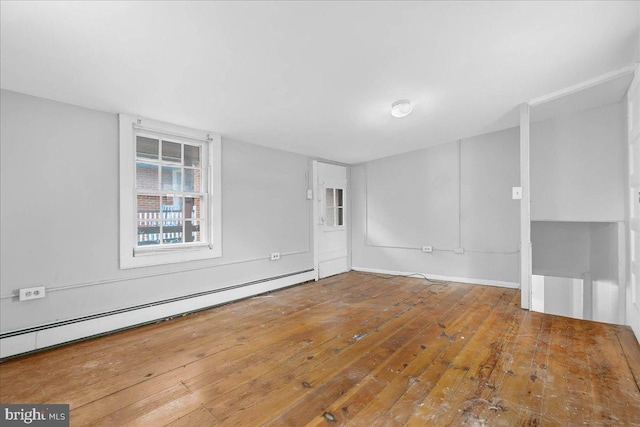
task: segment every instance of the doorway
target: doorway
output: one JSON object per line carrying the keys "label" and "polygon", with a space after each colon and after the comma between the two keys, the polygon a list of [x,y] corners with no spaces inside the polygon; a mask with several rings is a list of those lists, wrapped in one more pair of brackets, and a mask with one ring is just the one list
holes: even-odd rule
{"label": "doorway", "polygon": [[611,323],[625,323],[625,273],[627,258],[625,247],[625,168],[627,161],[625,130],[623,119],[626,113],[623,100],[633,77],[633,68],[627,67],[529,102],[521,111],[521,165],[523,192],[528,198],[521,203],[522,258],[521,262],[523,307],[552,314]]}

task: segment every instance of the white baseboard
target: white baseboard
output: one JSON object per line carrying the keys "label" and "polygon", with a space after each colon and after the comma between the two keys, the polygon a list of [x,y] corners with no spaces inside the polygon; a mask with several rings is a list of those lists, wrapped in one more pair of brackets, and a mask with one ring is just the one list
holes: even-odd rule
{"label": "white baseboard", "polygon": [[138,309],[111,314],[107,313],[98,317],[92,316],[88,319],[80,319],[76,322],[64,322],[60,325],[54,324],[28,329],[23,333],[19,331],[8,332],[8,337],[0,338],[0,358],[8,357],[65,343],[147,323],[221,304],[309,281],[315,280],[316,275],[314,270],[290,275],[273,279],[250,283],[245,286],[239,286],[220,291],[164,303],[160,302],[156,305],[146,305]]}
{"label": "white baseboard", "polygon": [[415,272],[404,272],[398,271],[352,266],[352,270],[362,272],[404,276],[415,275],[424,276],[429,279],[435,280],[456,282],[501,287],[516,289],[520,288],[519,283],[515,282],[502,281],[471,278],[437,275]]}

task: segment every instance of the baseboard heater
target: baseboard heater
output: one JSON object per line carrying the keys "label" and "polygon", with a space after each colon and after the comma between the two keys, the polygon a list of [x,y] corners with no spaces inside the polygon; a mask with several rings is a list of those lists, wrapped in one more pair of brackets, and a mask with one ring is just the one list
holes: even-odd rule
{"label": "baseboard heater", "polygon": [[222,304],[257,295],[262,293],[295,285],[316,279],[314,269],[304,270],[226,287],[158,301],[91,315],[8,332],[0,334],[0,359],[32,352],[63,344],[91,338],[115,332],[214,307]]}

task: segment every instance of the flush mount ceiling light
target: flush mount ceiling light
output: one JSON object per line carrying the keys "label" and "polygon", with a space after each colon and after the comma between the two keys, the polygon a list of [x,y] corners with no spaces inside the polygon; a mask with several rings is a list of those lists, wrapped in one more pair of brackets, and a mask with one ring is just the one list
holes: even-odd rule
{"label": "flush mount ceiling light", "polygon": [[402,118],[407,116],[411,113],[413,108],[409,100],[400,100],[393,103],[391,110],[391,115],[397,118]]}

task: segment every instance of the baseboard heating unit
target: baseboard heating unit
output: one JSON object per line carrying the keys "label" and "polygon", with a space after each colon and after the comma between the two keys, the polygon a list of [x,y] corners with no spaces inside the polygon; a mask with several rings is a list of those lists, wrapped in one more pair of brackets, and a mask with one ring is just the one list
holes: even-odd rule
{"label": "baseboard heating unit", "polygon": [[209,308],[226,303],[310,281],[315,279],[315,270],[310,269],[203,292],[134,306],[97,314],[56,322],[0,334],[0,359],[106,334]]}

